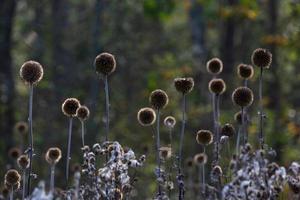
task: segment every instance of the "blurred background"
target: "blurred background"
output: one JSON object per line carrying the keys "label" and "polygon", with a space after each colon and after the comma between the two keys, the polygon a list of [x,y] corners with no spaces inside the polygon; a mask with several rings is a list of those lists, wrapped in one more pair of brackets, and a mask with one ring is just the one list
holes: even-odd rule
{"label": "blurred background", "polygon": [[[173,78],[189,75],[195,79],[195,89],[188,97],[188,123],[186,132],[184,154],[187,159],[202,150],[195,140],[195,133],[199,128],[212,129],[211,100],[207,87],[209,81],[212,77],[206,71],[206,61],[213,57],[220,57],[224,64],[224,70],[221,76],[227,84],[227,91],[221,100],[221,123],[234,123],[233,114],[239,110],[232,103],[230,97],[233,89],[242,84],[236,74],[236,66],[240,63],[251,63],[250,57],[253,50],[258,47],[268,48],[273,53],[273,64],[265,74],[264,83],[264,104],[267,110],[266,132],[266,143],[277,150],[276,161],[284,165],[299,159],[300,116],[298,112],[300,105],[300,24],[300,0],[164,0],[85,0],[0,0],[0,167],[0,175],[3,176],[7,167],[14,166],[15,162],[8,153],[11,148],[20,146],[22,140],[28,141],[15,131],[14,126],[19,121],[26,121],[28,113],[28,87],[19,79],[19,69],[23,62],[31,59],[39,61],[44,67],[44,78],[35,89],[33,115],[35,156],[34,169],[40,179],[49,180],[49,167],[44,160],[44,154],[49,147],[57,146],[66,151],[68,119],[61,113],[61,105],[65,98],[75,97],[91,109],[91,116],[87,123],[86,142],[91,145],[104,139],[104,85],[94,71],[93,62],[96,55],[104,51],[114,54],[117,60],[117,70],[110,78],[111,116],[111,128],[110,139],[119,141],[122,145],[131,147],[137,155],[145,154],[149,157],[145,167],[138,171],[137,193],[142,200],[153,196],[155,189],[153,170],[154,165],[152,129],[140,126],[135,118],[140,107],[148,106],[148,97],[150,92],[158,87],[165,90],[170,98],[169,106],[162,112],[163,116],[172,115],[180,122],[180,95],[173,88]],[[72,145],[72,163],[81,162],[80,122],[75,120]],[[257,102],[250,107],[251,120],[249,131],[252,145],[257,145]],[[249,84],[257,96],[258,81],[257,74]],[[162,144],[168,144],[168,130],[162,127]],[[59,162],[57,175],[64,175],[64,162]],[[178,142],[180,123],[176,124],[174,138]],[[63,185],[63,180],[58,179],[56,185]],[[187,176],[188,181],[194,179]]]}

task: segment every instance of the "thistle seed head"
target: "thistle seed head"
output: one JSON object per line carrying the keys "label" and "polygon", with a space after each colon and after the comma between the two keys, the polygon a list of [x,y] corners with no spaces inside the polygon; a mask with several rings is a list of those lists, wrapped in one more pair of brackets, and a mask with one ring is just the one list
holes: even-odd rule
{"label": "thistle seed head", "polygon": [[155,111],[152,108],[146,107],[144,108],[143,108],[138,111],[137,118],[139,123],[143,126],[149,126],[153,125],[156,119],[156,115]]}
{"label": "thistle seed head", "polygon": [[168,96],[165,91],[164,91],[160,89],[157,89],[153,91],[150,95],[149,99],[151,106],[157,110],[159,110],[165,108],[167,105],[169,100]]}
{"label": "thistle seed head", "polygon": [[226,89],[226,85],[224,81],[222,80],[224,79],[212,79],[209,83],[209,87],[208,87],[210,92],[216,94],[216,95],[220,95],[224,93]]}
{"label": "thistle seed head", "polygon": [[78,99],[74,98],[68,98],[63,102],[62,107],[62,111],[65,115],[69,117],[73,117],[76,116],[76,112],[79,107],[80,107],[80,103]]}
{"label": "thistle seed head", "polygon": [[190,78],[175,78],[174,80],[174,84],[177,91],[183,94],[186,94],[192,91],[194,86],[194,82],[193,78],[189,77]]}
{"label": "thistle seed head", "polygon": [[20,71],[20,76],[25,83],[28,84],[33,85],[38,83],[43,77],[43,68],[41,64],[35,61],[27,61],[21,66]]}
{"label": "thistle seed head", "polygon": [[207,71],[211,74],[216,75],[221,73],[223,69],[223,65],[222,61],[218,58],[212,58],[212,59],[208,61],[206,67],[207,67]]}
{"label": "thistle seed head", "polygon": [[115,71],[116,67],[116,62],[115,58],[112,54],[108,53],[101,53],[95,58],[94,65],[97,73],[101,74],[105,76],[109,75]]}

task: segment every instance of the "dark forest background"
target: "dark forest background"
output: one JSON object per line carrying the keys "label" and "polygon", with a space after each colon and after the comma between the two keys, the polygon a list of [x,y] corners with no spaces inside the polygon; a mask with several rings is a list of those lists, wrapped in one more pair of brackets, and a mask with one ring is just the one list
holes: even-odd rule
{"label": "dark forest background", "polygon": [[[241,84],[236,74],[236,66],[240,63],[250,63],[250,57],[253,50],[258,47],[268,48],[273,53],[273,64],[266,74],[264,89],[264,102],[268,117],[266,125],[267,143],[278,151],[277,160],[285,166],[293,160],[299,160],[300,150],[299,146],[300,126],[299,110],[300,104],[300,2],[296,0],[169,0],[85,0],[0,0],[0,167],[0,175],[3,175],[8,164],[14,165],[7,153],[11,147],[20,145],[21,138],[14,129],[15,122],[26,121],[28,113],[28,89],[19,78],[19,69],[23,62],[31,59],[39,61],[44,67],[44,78],[35,90],[33,115],[34,129],[35,158],[34,171],[38,173],[40,179],[48,179],[48,167],[43,155],[48,148],[54,145],[66,150],[68,119],[61,113],[61,104],[66,97],[76,97],[92,111],[87,124],[86,142],[91,145],[104,139],[104,85],[94,71],[93,62],[96,55],[103,51],[115,54],[117,61],[117,71],[110,77],[111,115],[111,132],[110,139],[119,141],[122,145],[131,147],[138,155],[146,153],[149,159],[144,169],[138,170],[139,182],[136,187],[142,200],[153,195],[155,188],[153,169],[153,141],[151,129],[141,127],[136,120],[136,114],[139,108],[148,106],[148,95],[153,89],[162,88],[169,94],[170,102],[168,106],[163,112],[163,116],[173,115],[180,120],[180,98],[173,86],[173,78],[183,76],[192,76],[195,80],[195,88],[188,100],[188,122],[185,143],[185,158],[193,156],[200,149],[195,140],[195,132],[201,128],[212,129],[211,101],[207,86],[211,77],[206,71],[206,61],[213,57],[220,57],[224,64],[224,70],[221,76],[227,84],[227,93],[222,97],[221,112],[221,123],[233,122],[233,115],[238,109],[231,103],[230,96],[234,88]],[[74,127],[72,150],[72,163],[81,162],[80,137],[80,124],[78,120]],[[255,103],[250,109],[251,119],[249,130],[252,143],[257,145],[257,108]],[[249,86],[257,93],[257,73]],[[162,129],[163,144],[167,144],[167,129]],[[58,166],[58,174],[62,175],[64,166],[62,161]],[[178,122],[174,136],[178,141],[179,127]]]}

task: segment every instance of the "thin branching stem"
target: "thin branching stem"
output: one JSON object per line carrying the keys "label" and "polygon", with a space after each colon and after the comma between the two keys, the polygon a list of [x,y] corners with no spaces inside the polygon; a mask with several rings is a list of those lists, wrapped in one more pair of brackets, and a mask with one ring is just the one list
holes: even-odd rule
{"label": "thin branching stem", "polygon": [[72,133],[72,129],[73,119],[74,118],[70,117],[69,122],[68,138],[67,156],[66,159],[66,181],[68,181],[69,175],[69,165],[71,157],[70,158],[71,149],[71,145]]}
{"label": "thin branching stem", "polygon": [[259,83],[259,141],[261,149],[263,149],[264,144],[263,127],[263,104],[262,100],[263,100],[262,94],[263,88],[263,69],[261,66],[260,70]]}
{"label": "thin branching stem", "polygon": [[[156,125],[156,150],[157,158],[158,174],[158,178],[162,177],[161,176],[160,171],[161,173],[161,160],[159,156],[160,146],[160,111],[158,108],[157,112]],[[160,197],[161,194],[161,187],[159,181],[158,183],[158,193]]]}
{"label": "thin branching stem", "polygon": [[82,141],[82,145],[84,148],[85,144],[85,138],[84,140],[85,134],[85,125],[83,120],[81,120],[81,127]]}
{"label": "thin branching stem", "polygon": [[54,182],[55,176],[55,165],[51,165],[50,170],[50,191],[53,195],[54,191],[54,186],[55,180]]}
{"label": "thin branching stem", "polygon": [[109,106],[110,108],[109,95],[109,88],[108,81],[108,77],[107,74],[104,78],[105,90],[105,97],[106,119],[105,118],[106,126],[106,130],[105,141],[108,141],[109,128],[110,120],[110,111]]}
{"label": "thin branching stem", "polygon": [[34,85],[30,84],[29,89],[29,116],[28,120],[29,128],[29,145],[30,145],[28,150],[29,162],[29,172],[27,182],[27,196],[29,196],[31,188],[30,189],[31,185],[32,168],[33,150],[34,152],[33,145],[33,134],[32,119],[32,115],[33,97],[33,86]]}

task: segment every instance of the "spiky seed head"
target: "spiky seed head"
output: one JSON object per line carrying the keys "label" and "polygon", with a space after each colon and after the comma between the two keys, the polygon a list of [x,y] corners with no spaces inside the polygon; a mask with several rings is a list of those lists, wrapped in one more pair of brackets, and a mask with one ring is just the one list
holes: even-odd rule
{"label": "spiky seed head", "polygon": [[247,87],[237,87],[239,88],[235,89],[232,95],[232,100],[234,103],[235,104],[241,107],[247,107],[251,105],[253,101],[253,94],[252,90]]}
{"label": "spiky seed head", "polygon": [[149,126],[153,125],[156,119],[156,115],[155,111],[152,108],[146,107],[144,108],[143,108],[138,111],[137,118],[139,123],[143,126]]}
{"label": "spiky seed head", "polygon": [[90,112],[88,108],[88,107],[85,106],[81,106],[77,108],[76,112],[76,116],[82,121],[84,121],[88,119],[90,114]]}
{"label": "spiky seed head", "polygon": [[115,71],[116,67],[116,61],[114,55],[105,52],[100,54],[95,58],[94,65],[97,73],[107,76],[108,75],[109,75]]}
{"label": "spiky seed head", "polygon": [[27,84],[33,85],[38,83],[43,77],[43,68],[41,64],[35,61],[27,61],[21,66],[20,71],[20,76],[23,81]]}
{"label": "spiky seed head", "polygon": [[51,147],[53,148],[49,148],[46,154],[45,158],[47,162],[51,165],[53,165],[59,162],[60,158],[61,160],[62,153],[60,149],[56,147]]}
{"label": "spiky seed head", "polygon": [[19,121],[21,122],[16,123],[15,126],[15,131],[21,134],[26,134],[28,130],[28,124],[25,122]]}
{"label": "spiky seed head", "polygon": [[207,130],[199,130],[196,135],[196,140],[198,144],[204,145],[208,145],[212,143],[213,141],[213,135],[211,131]]}
{"label": "spiky seed head", "polygon": [[194,157],[194,163],[197,165],[202,165],[207,163],[207,155],[204,153],[198,153],[200,154],[196,154]]}
{"label": "spiky seed head", "polygon": [[17,184],[19,181],[20,183],[21,177],[17,170],[13,169],[11,169],[7,171],[5,175],[5,182],[11,186],[13,186]]}
{"label": "spiky seed head", "polygon": [[194,162],[193,158],[189,157],[191,158],[187,158],[185,161],[186,166],[190,168],[193,167]]}
{"label": "spiky seed head", "polygon": [[177,91],[183,94],[186,94],[192,91],[194,87],[194,79],[190,77],[186,78],[175,78],[174,80],[174,84]]}
{"label": "spiky seed head", "polygon": [[172,154],[172,151],[170,147],[160,147],[159,151],[159,155],[161,159],[165,160],[170,158]]}
{"label": "spiky seed head", "polygon": [[271,64],[272,60],[272,54],[266,49],[260,48],[258,48],[253,51],[251,59],[252,60],[252,64],[259,67],[265,68],[269,68]]}
{"label": "spiky seed head", "polygon": [[8,154],[11,158],[15,160],[18,159],[18,158],[21,154],[21,150],[17,147],[12,147],[11,149],[10,147]]}
{"label": "spiky seed head", "polygon": [[239,66],[238,64],[237,70],[238,76],[243,79],[250,79],[252,78],[254,74],[254,70],[252,66],[250,65],[244,64],[240,64]]}
{"label": "spiky seed head", "polygon": [[221,132],[222,135],[230,137],[230,138],[234,136],[235,134],[235,129],[233,125],[229,123],[227,123],[222,127]]}
{"label": "spiky seed head", "polygon": [[63,102],[62,107],[62,111],[66,116],[70,117],[74,117],[76,116],[76,112],[79,107],[80,107],[80,103],[78,99],[74,98],[68,98]]}
{"label": "spiky seed head", "polygon": [[157,90],[152,91],[149,98],[149,103],[150,101],[151,106],[157,110],[165,108],[167,105],[169,100],[168,96],[166,92],[160,89],[155,89]]}
{"label": "spiky seed head", "polygon": [[221,73],[223,69],[223,65],[222,61],[218,58],[214,58],[210,59],[207,63],[206,68],[207,66],[207,71],[212,74],[215,75],[219,74]]}
{"label": "spiky seed head", "polygon": [[226,85],[224,81],[222,80],[224,79],[212,79],[209,83],[209,87],[208,87],[210,92],[216,94],[216,95],[220,95],[224,93],[226,89]]}
{"label": "spiky seed head", "polygon": [[29,159],[27,155],[24,154],[18,157],[20,158],[17,159],[17,163],[20,169],[24,170],[28,168],[29,166]]}
{"label": "spiky seed head", "polygon": [[176,119],[172,116],[167,116],[164,120],[164,125],[168,128],[174,128],[174,127],[176,124]]}
{"label": "spiky seed head", "polygon": [[222,169],[219,165],[215,165],[212,170],[212,173],[216,175],[222,175],[223,173]]}

